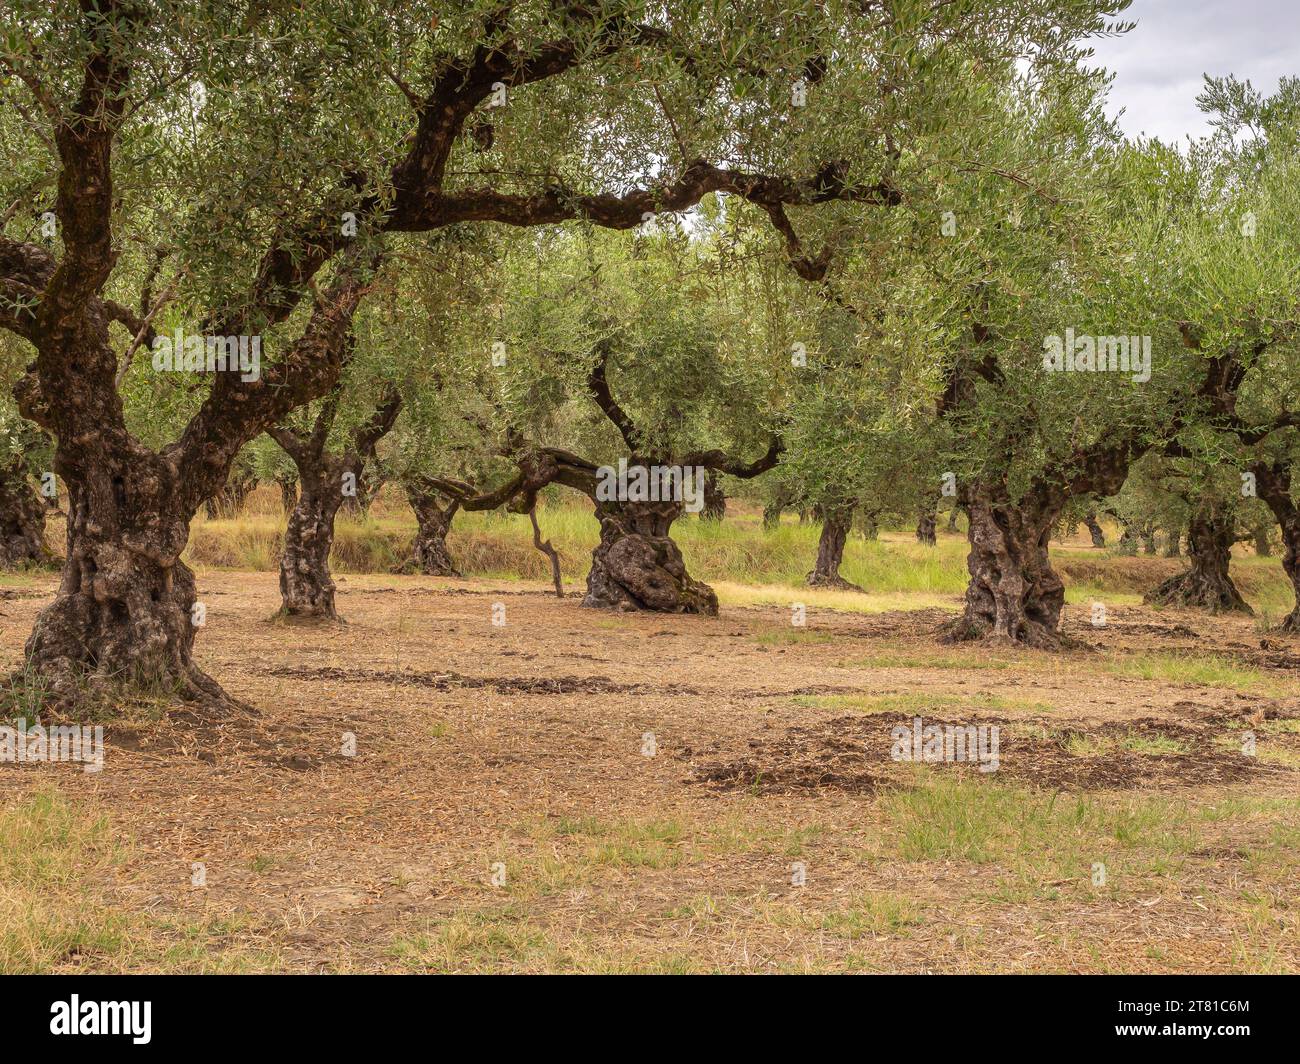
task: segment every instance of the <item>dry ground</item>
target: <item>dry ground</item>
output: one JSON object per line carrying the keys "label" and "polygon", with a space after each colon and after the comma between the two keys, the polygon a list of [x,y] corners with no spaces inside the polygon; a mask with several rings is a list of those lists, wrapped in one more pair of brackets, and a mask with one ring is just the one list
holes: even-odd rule
{"label": "dry ground", "polygon": [[[792,627],[786,606],[730,606],[719,619],[598,613],[544,594],[541,585],[354,575],[339,578],[342,628],[300,628],[269,623],[279,599],[274,573],[206,572],[199,579],[208,619],[196,649],[202,665],[261,714],[219,726],[140,705],[130,726],[111,727],[105,769],[92,775],[70,765],[0,766],[0,970],[579,971],[1300,971],[1300,641],[1262,636],[1249,620],[1119,606],[1100,631],[1072,604],[1065,628],[1092,645],[1057,656],[938,645],[932,633],[942,610],[858,614],[810,607],[806,627]],[[1000,770],[902,764],[890,759],[890,728],[914,718],[1000,725]],[[54,578],[41,575],[0,590],[0,663],[11,669]],[[1241,753],[1246,730],[1258,737],[1255,757]],[[505,605],[505,626],[492,625],[493,603]],[[791,885],[796,863],[806,868],[806,886]],[[342,754],[345,733],[355,734],[355,757]]]}

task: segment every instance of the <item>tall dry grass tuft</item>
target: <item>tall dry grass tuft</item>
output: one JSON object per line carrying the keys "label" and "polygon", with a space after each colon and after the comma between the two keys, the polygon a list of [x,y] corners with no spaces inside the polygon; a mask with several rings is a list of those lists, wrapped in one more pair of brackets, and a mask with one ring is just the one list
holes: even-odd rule
{"label": "tall dry grass tuft", "polygon": [[0,809],[0,974],[53,972],[74,957],[116,953],[121,947],[125,921],[107,912],[95,897],[93,887],[107,876],[117,859],[103,820],[81,816],[56,792],[37,792]]}
{"label": "tall dry grass tuft", "polygon": [[[816,554],[819,525],[790,520],[771,530],[763,529],[758,508],[733,501],[723,522],[709,522],[685,515],[672,531],[693,574],[702,580],[801,587]],[[964,539],[945,536],[936,550],[916,543],[909,533],[884,533],[879,541],[851,538],[842,571],[853,581],[870,590],[887,593],[957,594],[964,588]],[[186,558],[192,564],[247,570],[272,570],[277,566],[285,521],[276,492],[259,487],[239,517],[219,520],[195,519]],[[458,513],[447,543],[461,571],[471,577],[548,579],[550,563],[533,545],[530,524],[525,515]],[[339,513],[331,565],[342,573],[386,572],[404,559],[415,531],[415,521],[400,492],[386,488],[366,516]],[[562,572],[570,581],[584,578],[600,533],[590,504],[578,499],[540,507],[539,522],[560,553]]]}
{"label": "tall dry grass tuft", "polygon": [[[748,597],[743,587],[768,586],[812,596],[804,580],[815,559],[820,526],[813,522],[801,524],[791,516],[774,529],[763,529],[759,507],[733,498],[722,522],[702,521],[690,514],[674,524],[673,535],[693,576],[710,583],[734,586],[727,598],[733,602]],[[965,535],[941,531],[937,547],[920,545],[909,528],[882,531],[876,541],[853,534],[846,546],[842,575],[877,598],[877,608],[891,608],[888,596],[911,596],[915,606],[962,595],[967,583]],[[254,491],[240,516],[227,520],[195,519],[186,558],[191,564],[245,570],[274,570],[277,566],[285,522],[278,491],[264,486]],[[549,580],[549,560],[534,548],[527,515],[461,512],[457,515],[447,543],[460,571],[467,576],[501,579]],[[1116,557],[1077,536],[1065,543],[1053,543],[1053,562],[1065,581],[1071,603],[1103,595],[1113,603],[1137,603],[1143,593],[1186,564],[1179,559]],[[400,489],[386,486],[366,516],[340,512],[331,564],[340,573],[389,572],[407,557],[416,523]],[[567,495],[560,502],[544,501],[538,513],[542,530],[560,553],[562,573],[567,581],[584,580],[600,533],[589,502]],[[1233,577],[1255,606],[1283,616],[1292,606],[1290,587],[1276,558],[1258,558],[1252,553],[1233,556]],[[863,596],[845,592],[843,608],[854,609]]]}

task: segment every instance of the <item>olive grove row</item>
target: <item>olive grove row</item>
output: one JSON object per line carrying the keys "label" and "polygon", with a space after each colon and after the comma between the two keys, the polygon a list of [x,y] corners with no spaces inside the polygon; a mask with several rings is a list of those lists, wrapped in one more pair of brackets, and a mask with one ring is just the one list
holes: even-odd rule
{"label": "olive grove row", "polygon": [[236,506],[255,476],[282,482],[289,512],[280,572],[285,616],[332,619],[336,609],[328,562],[336,515],[390,478],[402,484],[419,523],[411,567],[449,572],[445,532],[459,509],[533,511],[540,491],[566,489],[590,498],[601,527],[583,603],[599,607],[716,613],[716,595],[688,572],[670,531],[697,488],[716,511],[726,485],[747,480],[770,506],[817,512],[824,529],[811,580],[833,584],[853,512],[913,514],[929,540],[940,512],[965,513],[970,575],[964,610],[945,636],[1059,647],[1064,588],[1047,551],[1055,530],[1112,513],[1135,539],[1170,528],[1192,561],[1157,597],[1212,608],[1241,607],[1226,561],[1239,534],[1281,539],[1284,569],[1300,590],[1300,517],[1290,479],[1297,451],[1300,284],[1300,82],[1286,79],[1270,99],[1232,78],[1206,82],[1201,99],[1217,133],[1181,148],[1123,138],[1105,112],[1107,78],[1090,60],[1089,37],[1125,31],[1117,0],[647,3],[624,0],[433,3],[309,0],[292,6],[177,0],[13,0],[0,15],[0,348],[11,385],[0,509],[6,563],[40,558],[42,506],[30,479],[52,472],[66,491],[67,540],[58,595],[40,614],[26,646],[25,680],[68,706],[123,685],[164,684],[182,697],[228,706],[224,690],[193,663],[195,578],[181,559],[196,512]]}

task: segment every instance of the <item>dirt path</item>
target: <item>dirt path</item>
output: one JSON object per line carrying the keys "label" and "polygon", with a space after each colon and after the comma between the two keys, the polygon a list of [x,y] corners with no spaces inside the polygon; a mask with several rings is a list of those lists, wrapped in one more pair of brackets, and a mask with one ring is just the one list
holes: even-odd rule
{"label": "dirt path", "polygon": [[[873,616],[815,611],[796,629],[787,609],[728,609],[720,619],[605,614],[553,599],[540,586],[356,576],[340,579],[341,629],[282,627],[267,622],[279,600],[273,574],[210,572],[199,579],[208,622],[197,647],[201,664],[261,715],[218,728],[180,718],[111,732],[104,771],[88,775],[71,766],[0,766],[3,799],[53,784],[85,811],[106,814],[129,854],[103,896],[176,936],[201,923],[205,950],[248,956],[248,965],[296,970],[1293,970],[1300,965],[1297,923],[1300,755],[1300,642],[1262,639],[1248,621],[1118,608],[1100,631],[1072,606],[1067,630],[1094,647],[1061,656],[997,655],[934,643],[935,611]],[[890,730],[919,715],[927,721],[998,725],[1003,736],[999,771],[893,761]],[[1211,653],[1240,666],[1241,677],[1210,686],[1124,674],[1127,662]],[[44,595],[11,588],[0,602],[1,652],[12,667]],[[975,797],[974,828],[945,804]],[[1260,757],[1241,755],[1243,732],[1258,735]],[[1095,884],[1097,863],[1114,869],[1105,885]],[[199,862],[207,886],[191,885]]]}

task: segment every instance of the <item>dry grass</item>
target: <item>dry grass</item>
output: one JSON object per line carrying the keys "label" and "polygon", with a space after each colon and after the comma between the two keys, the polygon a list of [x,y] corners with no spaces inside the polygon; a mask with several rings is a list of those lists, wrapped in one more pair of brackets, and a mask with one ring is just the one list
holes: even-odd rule
{"label": "dry grass", "polygon": [[54,971],[70,959],[81,955],[114,954],[121,948],[124,919],[108,911],[92,897],[92,885],[111,870],[116,856],[103,820],[76,812],[57,792],[42,789],[0,811],[0,974]]}
{"label": "dry grass", "polygon": [[105,886],[124,876],[129,856],[107,817],[93,812],[93,801],[73,802],[53,787],[42,787],[0,809],[0,974],[91,972],[231,972],[275,969],[275,953],[249,947],[258,938],[247,915],[224,919],[202,916],[193,920],[158,919],[137,910],[130,891],[115,900]]}
{"label": "dry grass", "polygon": [[[673,533],[694,576],[713,584],[723,605],[794,605],[870,613],[923,608],[951,609],[966,583],[965,536],[941,532],[936,548],[919,545],[910,529],[886,530],[872,542],[855,533],[847,545],[842,573],[866,594],[807,588],[803,580],[815,556],[819,525],[787,516],[776,530],[763,529],[759,508],[743,500],[731,500],[725,521],[714,524],[689,515],[675,524]],[[253,493],[244,513],[234,520],[195,519],[186,558],[194,566],[269,572],[277,566],[285,520],[276,491],[262,486]],[[1144,592],[1181,568],[1182,561],[1151,556],[1122,557],[1093,549],[1078,535],[1053,546],[1054,562],[1067,584],[1067,603],[1083,606],[1100,597],[1109,607],[1138,605]],[[447,544],[464,574],[494,579],[548,580],[550,562],[533,547],[529,522],[525,516],[463,512],[457,516]],[[340,513],[331,565],[340,573],[388,573],[405,558],[414,532],[414,519],[399,490],[387,485],[366,517]],[[567,581],[584,581],[599,529],[588,505],[567,496],[544,505],[540,513],[543,530],[560,552],[562,571]],[[1291,589],[1276,558],[1258,558],[1240,547],[1234,561],[1234,578],[1262,617],[1280,617],[1291,609]],[[50,542],[60,541],[55,528]]]}
{"label": "dry grass", "polygon": [[[1263,655],[1251,621],[1115,604],[1108,629],[1091,631],[1082,608],[1067,611],[1067,631],[1090,645],[1058,654],[937,644],[934,629],[958,604],[956,593],[896,587],[860,596],[724,581],[722,618],[603,614],[547,595],[543,577],[452,581],[347,572],[339,577],[344,627],[296,630],[266,623],[278,600],[273,572],[199,571],[209,621],[196,646],[201,664],[263,715],[213,726],[171,715],[110,734],[105,771],[91,775],[56,766],[0,767],[0,968],[18,971],[562,971],[567,972],[1300,971],[1300,685],[1287,662],[1300,656],[1300,640]],[[1047,787],[934,766],[861,763],[873,785],[847,790],[827,781],[855,747],[807,741],[818,728],[915,716],[1002,721],[1010,732],[1068,736],[1061,758],[1129,766],[1104,786]],[[704,785],[696,768],[745,756],[785,736],[775,755],[809,762],[808,782],[788,789]],[[0,621],[0,652],[12,668],[53,576],[13,577]],[[1193,772],[1152,788],[1149,769],[1197,756],[1239,760],[1243,729],[1255,732],[1258,756],[1238,782],[1208,783]],[[401,518],[379,510],[362,554],[401,540]],[[899,558],[915,548],[888,537],[852,550]],[[464,529],[500,546],[501,527]],[[791,601],[807,606],[806,626],[791,625]],[[492,603],[506,604],[506,627],[491,625]],[[343,734],[356,735],[356,757],[341,755]],[[190,882],[195,861],[206,867],[206,886]],[[656,756],[642,755],[645,733],[656,736]]]}

